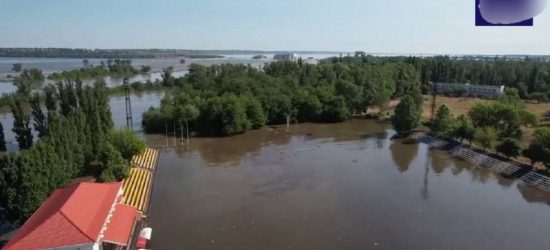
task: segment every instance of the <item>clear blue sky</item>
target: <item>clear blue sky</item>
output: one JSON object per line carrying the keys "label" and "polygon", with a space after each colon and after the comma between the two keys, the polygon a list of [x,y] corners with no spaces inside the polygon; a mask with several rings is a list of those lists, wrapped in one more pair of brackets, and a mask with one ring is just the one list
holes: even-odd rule
{"label": "clear blue sky", "polygon": [[308,50],[345,51],[363,50],[374,53],[436,53],[455,54],[466,53],[499,54],[509,53],[550,54],[550,13],[548,9],[535,19],[535,27],[474,27],[474,0],[0,0],[0,47],[60,47],[83,48],[168,48],[193,49]]}

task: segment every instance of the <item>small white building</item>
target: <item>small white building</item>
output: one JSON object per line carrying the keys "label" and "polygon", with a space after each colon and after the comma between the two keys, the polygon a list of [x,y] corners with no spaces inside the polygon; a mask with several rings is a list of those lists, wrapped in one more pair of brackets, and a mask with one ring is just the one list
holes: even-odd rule
{"label": "small white building", "polygon": [[460,83],[437,83],[437,94],[448,93],[459,93],[463,96],[479,97],[480,96],[490,98],[496,98],[504,93],[504,86],[477,85],[473,85],[468,83],[464,84]]}

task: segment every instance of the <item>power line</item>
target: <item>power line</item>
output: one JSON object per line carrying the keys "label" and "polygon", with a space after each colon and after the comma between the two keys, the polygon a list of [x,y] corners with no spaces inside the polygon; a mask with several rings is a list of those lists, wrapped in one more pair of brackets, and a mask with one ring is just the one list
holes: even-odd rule
{"label": "power line", "polygon": [[132,130],[133,132],[132,112],[131,107],[130,90],[129,89],[129,80],[126,76],[123,80],[124,89],[125,95],[126,108],[126,112],[127,128]]}

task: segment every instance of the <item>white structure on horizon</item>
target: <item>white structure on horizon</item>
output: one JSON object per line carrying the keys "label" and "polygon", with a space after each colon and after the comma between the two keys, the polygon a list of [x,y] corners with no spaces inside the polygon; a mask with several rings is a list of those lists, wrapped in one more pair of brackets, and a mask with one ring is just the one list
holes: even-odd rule
{"label": "white structure on horizon", "polygon": [[296,60],[298,59],[298,55],[294,53],[284,53],[280,54],[275,54],[273,58],[276,60],[289,60],[291,61]]}
{"label": "white structure on horizon", "polygon": [[463,92],[462,96],[469,96],[476,97],[481,96],[491,98],[495,98],[503,94],[504,94],[504,85],[499,86],[481,85],[473,85],[468,83],[464,84],[460,83],[437,83],[437,93],[455,93],[459,91]]}

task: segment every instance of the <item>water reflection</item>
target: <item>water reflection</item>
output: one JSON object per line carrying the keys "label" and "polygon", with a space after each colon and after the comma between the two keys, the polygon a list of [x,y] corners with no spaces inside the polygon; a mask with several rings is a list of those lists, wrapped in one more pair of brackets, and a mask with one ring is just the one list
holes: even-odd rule
{"label": "water reflection", "polygon": [[403,173],[407,171],[413,160],[417,157],[419,148],[419,143],[408,144],[404,144],[402,140],[392,140],[390,148],[394,162],[400,172]]}
{"label": "water reflection", "polygon": [[517,185],[517,189],[521,194],[524,200],[531,203],[540,203],[548,205],[550,205],[550,192],[545,191],[531,185],[525,184],[526,183],[522,183]]}
{"label": "water reflection", "polygon": [[[394,131],[387,131],[387,138],[379,137],[385,132],[381,126],[368,121],[351,121],[337,125],[307,124],[293,125],[287,135],[286,128],[264,129],[228,138],[193,138],[189,150],[168,150],[161,155],[149,218],[158,230],[152,244],[158,249],[289,249],[372,249],[377,242],[377,249],[435,249],[542,249],[550,243],[550,238],[546,237],[550,216],[546,192],[540,193],[465,162],[454,159],[446,153],[429,149],[425,144],[407,145],[388,139]],[[316,150],[314,157],[303,157],[297,152],[303,149]],[[389,147],[377,147],[376,143],[383,143]],[[531,216],[516,216],[527,213]]]}

